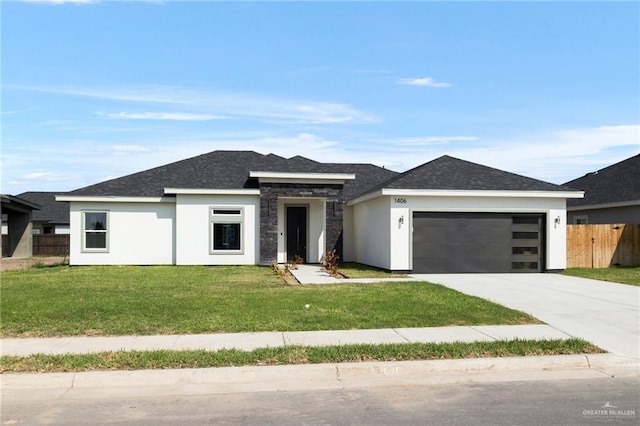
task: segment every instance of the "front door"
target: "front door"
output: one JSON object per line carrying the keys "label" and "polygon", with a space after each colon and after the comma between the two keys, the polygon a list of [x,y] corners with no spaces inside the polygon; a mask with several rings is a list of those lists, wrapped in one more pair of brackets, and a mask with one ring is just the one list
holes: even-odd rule
{"label": "front door", "polygon": [[287,262],[292,263],[295,259],[295,255],[299,256],[305,261],[307,257],[307,208],[298,206],[288,206],[286,209],[286,235],[287,257]]}

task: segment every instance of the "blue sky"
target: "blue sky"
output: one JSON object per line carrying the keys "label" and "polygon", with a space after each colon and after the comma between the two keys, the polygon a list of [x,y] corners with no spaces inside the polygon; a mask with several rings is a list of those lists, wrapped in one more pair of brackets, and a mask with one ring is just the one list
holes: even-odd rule
{"label": "blue sky", "polygon": [[2,2],[1,7],[2,35],[2,193],[16,194],[31,190],[65,191],[219,149],[252,150],[286,156],[302,155],[319,161],[368,162],[403,171],[445,154],[559,184],[640,153],[640,5],[636,2],[474,2],[409,2],[405,3],[313,2],[47,1]]}

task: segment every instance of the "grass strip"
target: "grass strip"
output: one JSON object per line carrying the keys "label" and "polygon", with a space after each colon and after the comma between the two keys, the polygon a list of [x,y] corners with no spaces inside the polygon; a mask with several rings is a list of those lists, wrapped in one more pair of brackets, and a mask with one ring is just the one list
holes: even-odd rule
{"label": "grass strip", "polygon": [[346,262],[341,265],[338,271],[340,273],[346,278],[404,278],[409,277],[405,274],[391,273],[382,269],[356,263]]}
{"label": "grass strip", "polygon": [[273,348],[260,348],[249,352],[233,349],[215,351],[197,350],[173,351],[168,350],[146,351],[125,351],[82,354],[49,355],[37,354],[26,357],[4,356],[0,357],[0,373],[38,372],[74,372],[100,370],[127,370],[195,368],[331,363],[377,361],[395,361],[524,356],[599,353],[604,351],[581,339],[555,340],[516,340],[466,343],[420,343],[369,345],[364,344],[320,347],[292,346]]}
{"label": "grass strip", "polygon": [[585,278],[604,281],[627,284],[636,286],[640,286],[640,266],[619,266],[621,267],[599,268],[569,268],[564,271],[564,274],[567,275]]}

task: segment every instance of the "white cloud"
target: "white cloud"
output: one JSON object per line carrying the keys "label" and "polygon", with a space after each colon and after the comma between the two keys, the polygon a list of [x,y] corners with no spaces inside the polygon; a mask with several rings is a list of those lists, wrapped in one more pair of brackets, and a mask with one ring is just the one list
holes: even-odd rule
{"label": "white cloud", "polygon": [[[142,105],[178,105],[182,108],[192,110],[191,114],[196,115],[247,119],[275,124],[326,124],[349,123],[355,124],[378,122],[377,118],[346,104],[341,103],[292,99],[252,93],[218,91],[199,88],[189,88],[170,86],[101,87],[97,88],[85,87],[22,87],[14,86],[13,89],[27,90],[69,96],[87,97],[109,101]],[[134,117],[140,119],[145,117]]]}
{"label": "white cloud", "polygon": [[426,136],[424,137],[398,138],[377,140],[377,142],[388,143],[395,145],[416,147],[417,146],[424,146],[448,144],[454,142],[470,142],[479,140],[479,137],[469,136]]}
{"label": "white cloud", "polygon": [[422,86],[426,87],[443,88],[452,87],[453,85],[449,83],[445,82],[439,82],[431,77],[424,77],[422,78],[409,78],[399,79],[397,82],[398,84],[405,85]]}
{"label": "white cloud", "polygon": [[145,146],[137,145],[114,145],[102,149],[102,151],[111,152],[118,154],[140,153],[144,153],[153,152],[153,149]]}
{"label": "white cloud", "polygon": [[99,3],[101,0],[22,0],[27,3],[46,4],[57,5],[68,4],[86,4]]}
{"label": "white cloud", "polygon": [[143,112],[139,113],[127,112],[121,112],[117,113],[113,113],[99,114],[108,118],[113,119],[149,120],[162,120],[185,121],[206,121],[224,119],[229,118],[224,116],[209,114],[177,113],[159,112]]}

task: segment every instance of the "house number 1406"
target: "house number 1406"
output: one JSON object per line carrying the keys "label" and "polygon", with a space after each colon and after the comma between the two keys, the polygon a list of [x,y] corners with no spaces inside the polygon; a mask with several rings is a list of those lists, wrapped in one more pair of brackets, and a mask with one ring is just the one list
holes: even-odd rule
{"label": "house number 1406", "polygon": [[407,203],[407,202],[406,198],[395,198],[395,203]]}

